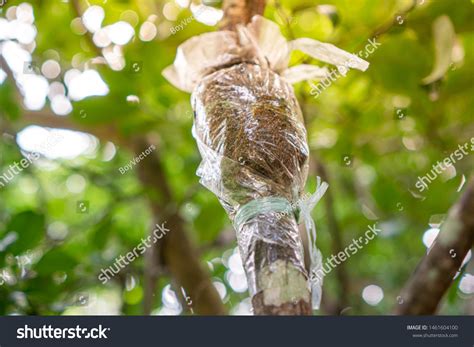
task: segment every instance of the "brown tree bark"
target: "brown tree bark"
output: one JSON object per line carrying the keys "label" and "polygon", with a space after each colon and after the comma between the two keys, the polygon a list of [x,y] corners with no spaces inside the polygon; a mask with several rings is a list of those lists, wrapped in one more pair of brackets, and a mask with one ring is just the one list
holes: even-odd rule
{"label": "brown tree bark", "polygon": [[[158,155],[152,156],[138,165],[138,174],[143,185],[150,189],[149,199],[155,223],[159,225],[163,221],[168,221],[167,227],[170,231],[169,235],[149,249],[146,255],[144,280],[145,284],[144,305],[144,314],[150,314],[153,306],[157,279],[162,261],[167,267],[179,286],[184,288],[194,306],[193,311],[199,314],[218,315],[225,314],[226,310],[220,299],[218,292],[213,285],[209,275],[202,267],[195,247],[185,232],[185,224],[179,215],[177,210],[171,210],[172,195]],[[142,138],[125,144],[139,154],[149,147],[150,143]],[[73,12],[80,17],[83,13],[79,0],[72,0],[71,5]],[[90,46],[98,55],[102,55],[101,49],[94,44],[91,33],[87,33],[86,37]],[[114,133],[112,124],[107,130]],[[155,193],[161,196],[161,200],[157,198]],[[162,218],[161,222],[158,217]]]}
{"label": "brown tree bark", "polygon": [[[250,263],[255,269],[246,269],[247,274],[255,270],[257,291],[252,299],[253,310],[255,315],[308,315],[312,314],[311,299],[311,294],[309,289],[307,276],[302,269],[296,267],[289,259],[289,251],[284,247],[265,240],[256,240],[254,245],[251,246],[255,248]],[[247,24],[254,15],[263,15],[265,4],[265,0],[225,0],[223,4],[224,16],[220,26],[220,30],[236,30],[237,26]],[[248,265],[244,260],[244,268]],[[261,228],[268,228],[262,224]]]}
{"label": "brown tree bark", "polygon": [[466,255],[474,243],[474,177],[472,177],[465,192],[459,201],[450,209],[447,220],[442,226],[440,233],[427,254],[421,261],[400,295],[399,302],[394,311],[397,315],[429,315],[435,313],[442,298],[450,286]]}
{"label": "brown tree bark", "polygon": [[247,24],[255,14],[263,15],[264,12],[266,0],[225,0],[223,4],[224,15],[220,25],[221,30],[235,30],[238,24]]}
{"label": "brown tree bark", "polygon": [[[331,188],[325,192],[324,202],[326,213],[328,228],[330,232],[332,243],[332,253],[337,254],[342,251],[344,251],[341,228],[338,224],[334,208],[334,201]],[[336,303],[336,312],[333,314],[339,315],[347,307],[348,303],[349,284],[349,280],[346,269],[345,263],[341,263],[335,270],[338,282],[338,289]],[[325,166],[318,160],[314,159],[316,166],[316,173],[320,176],[322,180],[326,182],[330,185],[330,180]]]}
{"label": "brown tree bark", "polygon": [[[174,201],[159,155],[159,151],[157,150],[138,164],[138,174],[141,181],[147,189],[151,208],[157,225],[166,222],[165,226],[169,231],[166,236],[154,245],[150,250],[147,256],[147,267],[145,281],[146,290],[144,304],[146,313],[150,313],[158,271],[158,267],[162,264],[169,270],[176,282],[177,286],[182,287],[189,297],[193,311],[198,314],[209,315],[226,315],[226,310],[208,274],[202,265],[196,248],[187,235],[185,229],[185,224],[172,202]],[[139,154],[150,147],[151,143],[142,137],[134,140],[135,154]]]}
{"label": "brown tree bark", "polygon": [[[169,237],[164,239],[161,246],[157,245],[163,254],[164,264],[168,266],[171,275],[175,278],[178,285],[183,287],[193,303],[193,311],[199,314],[219,315],[227,313],[220,299],[219,295],[213,285],[210,276],[202,267],[195,247],[185,231],[185,223],[175,210],[166,209],[172,202],[172,194],[159,158],[151,156],[138,167],[140,179],[150,192],[150,203],[156,223],[161,224],[161,221],[169,221],[166,227],[170,229]],[[151,145],[146,140],[140,139],[134,142],[130,139],[122,136],[117,128],[113,125],[102,126],[98,125],[89,126],[77,124],[68,117],[57,116],[47,111],[25,111],[16,125],[36,125],[51,128],[65,129],[86,132],[94,135],[103,141],[113,141],[139,154]],[[158,248],[154,248],[147,255],[145,270],[145,286],[146,297],[144,301],[144,310],[147,314],[151,312],[156,281],[160,262]],[[9,79],[8,83],[16,83],[14,77],[4,59],[0,55],[0,65],[6,72]],[[158,215],[162,220],[158,220]]]}

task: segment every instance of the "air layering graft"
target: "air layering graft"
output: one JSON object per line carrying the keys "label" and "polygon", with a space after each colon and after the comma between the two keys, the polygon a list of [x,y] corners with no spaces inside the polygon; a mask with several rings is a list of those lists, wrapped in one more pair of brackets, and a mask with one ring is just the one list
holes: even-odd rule
{"label": "air layering graft", "polygon": [[[303,247],[298,228],[299,221],[304,222],[308,236],[312,271],[317,271],[322,263],[320,253],[315,246],[316,232],[310,212],[324,193],[328,184],[318,182],[318,189],[306,202],[292,213],[281,216],[280,212],[287,211],[300,200],[307,179],[309,152],[303,118],[291,84],[302,80],[327,77],[329,71],[324,67],[301,65],[288,68],[290,53],[297,49],[319,60],[343,68],[354,68],[365,70],[368,66],[367,62],[332,45],[305,38],[287,42],[276,24],[259,16],[254,16],[250,24],[238,27],[237,32],[225,31],[204,34],[190,39],[179,47],[174,64],[162,73],[175,86],[192,94],[192,106],[195,114],[193,132],[203,159],[197,171],[201,183],[216,195],[227,212],[234,225],[254,307],[267,307],[266,313],[272,313],[272,308],[293,305],[309,308],[300,311],[310,311],[311,290],[305,265]],[[312,288],[313,307],[319,307],[321,283]]]}

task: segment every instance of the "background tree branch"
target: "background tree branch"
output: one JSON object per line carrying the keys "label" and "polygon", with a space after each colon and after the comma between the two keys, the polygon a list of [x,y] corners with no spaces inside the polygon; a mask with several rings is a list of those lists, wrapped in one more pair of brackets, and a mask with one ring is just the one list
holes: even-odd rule
{"label": "background tree branch", "polygon": [[[145,314],[149,313],[156,282],[159,264],[165,265],[175,279],[179,287],[183,287],[193,303],[194,312],[207,315],[225,315],[226,310],[207,272],[203,267],[197,250],[187,235],[185,229],[185,223],[181,217],[177,208],[169,205],[173,198],[163,167],[160,161],[158,149],[155,155],[151,155],[138,164],[138,176],[145,187],[151,190],[149,196],[150,205],[155,217],[155,222],[159,224],[166,221],[166,227],[170,230],[164,238],[150,249],[147,256],[147,268],[145,272],[146,285],[145,290]],[[134,140],[135,154],[139,154],[152,145],[152,143],[141,137]]]}
{"label": "background tree branch", "polygon": [[395,309],[395,314],[404,315],[429,315],[435,313],[443,296],[450,286],[464,259],[474,242],[474,177],[471,178],[466,190],[459,201],[450,209],[448,217],[444,223],[439,234],[426,255],[421,261],[400,294],[402,302]]}
{"label": "background tree branch", "polygon": [[[70,2],[71,8],[74,14],[82,20],[83,10],[79,0],[71,0]],[[93,36],[88,30],[85,35],[89,45],[94,52],[99,56],[102,56],[102,50],[94,43],[93,38]]]}
{"label": "background tree branch", "polygon": [[[164,262],[179,285],[185,288],[186,292],[191,296],[194,304],[194,312],[202,314],[225,314],[225,308],[220,299],[219,295],[213,285],[209,275],[202,267],[195,247],[185,232],[185,224],[176,210],[170,211],[165,208],[172,199],[172,194],[158,157],[151,156],[146,160],[142,161],[138,167],[138,175],[144,185],[164,197],[159,201],[150,197],[150,204],[154,217],[154,224],[160,224],[164,221],[169,221],[167,227],[172,230],[171,235],[158,246],[161,250],[164,257]],[[115,125],[86,125],[75,122],[69,117],[54,115],[49,109],[39,111],[24,111],[20,119],[15,123],[15,127],[21,126],[34,125],[50,128],[65,129],[89,133],[104,141],[113,141],[139,154],[151,145],[145,139],[139,139],[133,140],[122,136]],[[160,261],[157,250],[152,248],[147,255],[145,270],[145,291],[144,310],[147,315],[152,309]],[[21,95],[16,85],[15,77],[2,56],[0,54],[0,61],[2,68],[6,71],[9,82],[15,85],[18,100],[21,100]]]}
{"label": "background tree branch", "polygon": [[[331,246],[333,254],[337,254],[344,250],[341,229],[339,226],[335,213],[334,204],[334,199],[332,193],[333,191],[330,187],[326,192],[323,200],[326,212],[327,222],[331,237],[332,242]],[[338,290],[336,302],[336,312],[330,312],[333,314],[339,314],[348,304],[347,294],[349,293],[349,282],[344,261],[335,269],[338,283]],[[329,176],[326,168],[319,160],[313,159],[315,161],[317,174],[321,177],[322,181],[327,182],[331,188]]]}
{"label": "background tree branch", "polygon": [[104,141],[111,141],[117,144],[126,145],[127,141],[120,133],[116,126],[114,124],[100,125],[86,125],[75,122],[69,117],[58,116],[46,109],[39,111],[24,111],[21,119],[17,122],[23,126],[34,125],[50,128],[66,129],[68,130],[84,132],[91,134]]}

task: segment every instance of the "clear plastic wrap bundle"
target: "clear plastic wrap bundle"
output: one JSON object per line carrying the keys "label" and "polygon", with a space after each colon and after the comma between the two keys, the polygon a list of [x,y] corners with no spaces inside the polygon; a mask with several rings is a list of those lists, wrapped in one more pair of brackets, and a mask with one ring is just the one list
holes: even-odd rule
{"label": "clear plastic wrap bundle", "polygon": [[[270,271],[279,260],[291,265],[301,274],[306,282],[309,277],[305,268],[303,247],[298,227],[300,217],[304,218],[310,242],[310,255],[313,270],[321,265],[321,256],[316,248],[311,247],[315,239],[314,223],[308,214],[324,192],[326,186],[321,186],[309,203],[302,198],[308,170],[309,149],[302,114],[290,82],[327,75],[327,69],[306,65],[287,69],[291,49],[299,49],[323,61],[346,67],[362,68],[366,64],[362,60],[331,45],[307,39],[302,39],[287,43],[274,23],[257,16],[248,26],[239,28],[238,32],[221,32],[206,34],[191,39],[180,46],[174,65],[163,72],[166,78],[181,89],[192,92],[192,105],[195,115],[193,133],[203,159],[197,173],[202,184],[218,197],[233,223],[237,233],[238,244],[248,281],[250,294],[254,296],[266,287],[259,277],[259,271]],[[313,303],[317,308],[320,297],[320,282],[317,288],[313,288]],[[310,301],[309,296],[301,298]]]}
{"label": "clear plastic wrap bundle", "polygon": [[[215,72],[205,77],[193,93],[192,102],[195,113],[194,135],[198,143],[203,160],[198,171],[202,183],[217,195],[233,222],[236,229],[239,247],[248,279],[250,291],[252,295],[259,291],[255,269],[265,268],[269,259],[275,261],[280,258],[292,264],[305,273],[303,250],[295,216],[292,211],[282,214],[287,208],[283,201],[295,202],[299,200],[303,190],[307,175],[309,153],[301,111],[293,93],[293,88],[277,74],[256,64],[242,63]],[[284,198],[280,209],[275,208],[279,200],[262,198]],[[258,206],[247,205],[247,212],[241,208],[252,201],[258,201]],[[263,257],[258,246],[267,247]],[[258,210],[259,214],[245,217],[245,213],[251,213]],[[268,211],[263,210],[267,204]],[[260,244],[259,240],[267,241]]]}

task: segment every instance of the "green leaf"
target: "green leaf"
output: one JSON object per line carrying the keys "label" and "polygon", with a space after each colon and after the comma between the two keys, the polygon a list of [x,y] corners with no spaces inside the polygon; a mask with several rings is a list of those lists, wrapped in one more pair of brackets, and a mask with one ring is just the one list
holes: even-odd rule
{"label": "green leaf", "polygon": [[0,115],[5,114],[9,119],[14,120],[18,119],[20,114],[20,109],[17,102],[15,100],[15,89],[12,81],[7,81],[0,85]]}
{"label": "green leaf", "polygon": [[15,215],[10,221],[7,226],[7,232],[16,232],[18,235],[18,239],[7,248],[7,251],[16,255],[23,253],[28,250],[37,246],[44,237],[46,228],[44,215],[38,213],[34,211],[28,210]]}
{"label": "green leaf", "polygon": [[45,275],[63,271],[66,272],[71,271],[77,263],[75,259],[61,249],[55,248],[45,254],[40,260],[37,264],[35,268],[41,275]]}
{"label": "green leaf", "polygon": [[433,30],[435,49],[435,63],[432,72],[426,77],[422,81],[424,85],[430,84],[442,78],[449,68],[452,61],[452,53],[455,41],[455,33],[453,25],[449,17],[444,15],[437,18],[433,24]]}
{"label": "green leaf", "polygon": [[92,236],[93,246],[99,249],[103,249],[110,235],[113,228],[113,224],[112,222],[111,215],[108,215],[97,225]]}
{"label": "green leaf", "polygon": [[199,214],[194,221],[194,225],[198,233],[200,242],[209,242],[213,240],[217,237],[224,227],[225,223],[226,217],[220,204],[216,201],[211,200],[207,204],[203,206]]}

